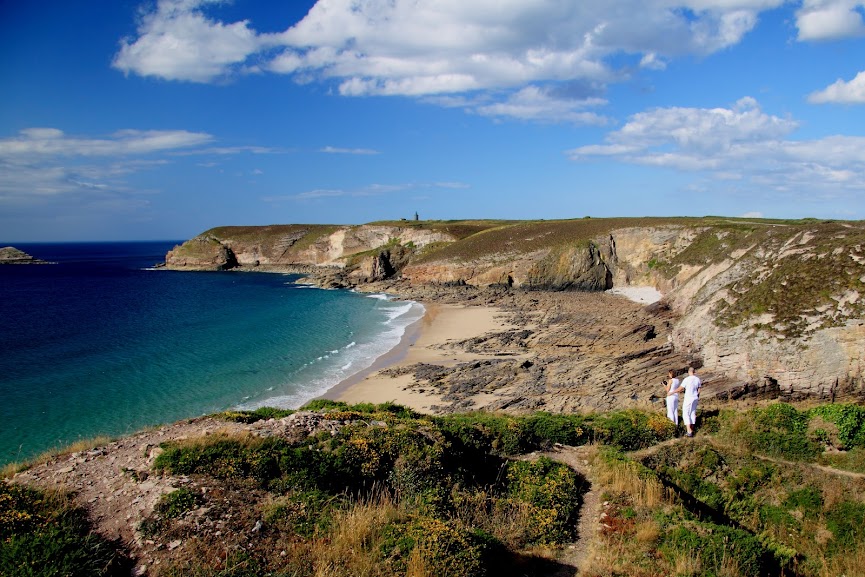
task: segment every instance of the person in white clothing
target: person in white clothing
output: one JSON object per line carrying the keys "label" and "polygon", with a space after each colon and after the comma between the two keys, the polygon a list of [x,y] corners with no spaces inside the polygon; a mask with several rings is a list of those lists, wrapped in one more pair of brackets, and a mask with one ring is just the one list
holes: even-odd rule
{"label": "person in white clothing", "polygon": [[678,416],[679,396],[677,390],[681,382],[676,378],[673,370],[668,371],[668,372],[668,378],[664,385],[666,397],[667,417],[678,426],[679,420]]}
{"label": "person in white clothing", "polygon": [[689,367],[688,371],[688,375],[681,383],[676,392],[684,392],[684,397],[682,407],[682,419],[687,428],[687,437],[694,437],[693,427],[695,423],[696,411],[699,398],[699,391],[702,385],[701,379],[696,375],[693,367]]}

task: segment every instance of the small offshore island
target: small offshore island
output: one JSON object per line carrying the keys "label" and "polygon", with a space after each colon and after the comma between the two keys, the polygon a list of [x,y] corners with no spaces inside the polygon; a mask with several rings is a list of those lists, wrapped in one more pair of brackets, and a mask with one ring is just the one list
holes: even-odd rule
{"label": "small offshore island", "polygon": [[56,264],[36,258],[14,247],[8,246],[6,247],[0,248],[0,265],[5,264]]}
{"label": "small offshore island", "polygon": [[[706,217],[537,221],[387,221],[355,226],[298,225],[230,226],[211,229],[168,252],[163,269],[295,272],[320,287],[385,293],[423,303],[427,313],[397,348],[371,367],[298,411],[276,408],[231,412],[176,423],[116,440],[99,440],[5,470],[12,482],[0,485],[0,536],[18,547],[0,573],[57,561],[43,557],[43,542],[65,542],[63,574],[133,575],[485,576],[550,575],[603,577],[617,575],[809,576],[865,575],[865,222]],[[669,369],[680,375],[691,365],[703,380],[695,439],[666,418],[662,382]],[[621,296],[640,292],[659,296],[642,302]]]}

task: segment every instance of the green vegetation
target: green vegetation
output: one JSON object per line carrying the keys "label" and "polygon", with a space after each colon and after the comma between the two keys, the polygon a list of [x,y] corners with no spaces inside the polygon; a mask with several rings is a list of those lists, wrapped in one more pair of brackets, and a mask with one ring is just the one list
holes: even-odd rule
{"label": "green vegetation", "polygon": [[0,575],[27,577],[71,576],[77,577],[129,575],[129,565],[113,544],[93,533],[85,511],[75,506],[69,496],[55,493],[48,493],[0,481]]}
{"label": "green vegetation", "polygon": [[839,223],[811,225],[805,230],[788,231],[782,238],[764,235],[759,244],[780,248],[780,243],[796,237],[797,241],[783,257],[772,263],[772,267],[763,274],[754,274],[733,283],[727,287],[734,298],[720,301],[715,311],[720,326],[737,326],[764,314],[770,315],[771,321],[756,327],[786,337],[806,336],[819,329],[843,325],[847,320],[865,315],[865,272],[865,231],[858,227],[852,228]]}
{"label": "green vegetation", "polygon": [[[220,433],[163,444],[154,471],[184,477],[183,487],[163,495],[138,530],[156,543],[183,542],[149,569],[155,576],[350,575],[462,576],[475,577],[545,575],[568,570],[554,561],[563,547],[579,538],[590,539],[590,550],[581,563],[581,574],[593,577],[671,575],[730,577],[782,576],[821,577],[862,574],[865,567],[865,478],[827,467],[843,454],[860,460],[864,448],[862,406],[845,404],[800,408],[778,402],[746,411],[727,410],[701,413],[697,438],[676,440],[676,431],[662,414],[633,410],[581,415],[534,414],[522,416],[480,413],[433,417],[393,404],[373,405],[317,400],[305,407],[341,427],[294,439]],[[123,560],[110,545],[91,535],[83,514],[63,498],[4,483],[0,488],[0,567],[6,575],[111,575]],[[533,451],[552,448],[557,443],[581,447],[580,458],[589,460],[590,479],[552,458],[523,456]],[[600,535],[577,535],[577,524],[590,482],[600,494]],[[289,414],[271,409],[220,414],[225,419],[246,423]],[[37,561],[44,550],[69,561],[59,573],[44,572],[52,563]],[[42,568],[22,573],[22,566]]]}

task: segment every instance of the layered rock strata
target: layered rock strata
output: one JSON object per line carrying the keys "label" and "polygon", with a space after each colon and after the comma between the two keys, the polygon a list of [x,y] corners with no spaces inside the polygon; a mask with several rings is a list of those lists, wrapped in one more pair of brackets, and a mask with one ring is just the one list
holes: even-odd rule
{"label": "layered rock strata", "polygon": [[[749,394],[776,394],[791,398],[810,397],[865,396],[865,227],[860,223],[801,221],[755,221],[708,219],[620,219],[507,223],[414,223],[408,225],[225,227],[208,232],[175,249],[165,258],[168,268],[275,268],[307,272],[324,287],[364,286],[383,281],[399,281],[393,291],[432,299],[437,287],[465,287],[467,298],[478,299],[478,288],[496,295],[503,290],[533,294],[565,291],[576,310],[569,313],[587,327],[626,326],[624,309],[596,304],[592,312],[574,292],[594,292],[631,285],[650,285],[663,292],[667,331],[655,331],[675,360],[701,365],[729,398]],[[609,366],[609,382],[620,382],[612,366],[629,367],[628,353],[606,344],[611,362],[598,353],[585,366]],[[530,383],[549,397],[567,395],[567,386],[547,390],[537,369],[517,374],[513,382]],[[600,383],[583,375],[571,378],[576,382]],[[582,328],[573,326],[575,336],[586,333]],[[589,405],[608,408],[603,402]]]}

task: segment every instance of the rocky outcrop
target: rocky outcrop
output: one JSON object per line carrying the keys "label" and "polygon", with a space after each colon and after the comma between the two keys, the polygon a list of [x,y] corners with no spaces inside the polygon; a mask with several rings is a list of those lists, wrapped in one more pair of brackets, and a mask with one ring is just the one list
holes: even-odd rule
{"label": "rocky outcrop", "polygon": [[[525,284],[526,288],[546,290],[575,290],[589,292],[603,291],[613,288],[612,272],[602,256],[598,246],[593,242],[552,249],[548,255],[538,262],[529,270]],[[607,252],[611,257],[612,253],[608,248]]]}
{"label": "rocky outcrop", "polygon": [[0,249],[0,264],[55,264],[34,257],[14,247],[8,246]]}
{"label": "rocky outcrop", "polygon": [[201,270],[206,271],[231,269],[238,265],[237,257],[232,250],[217,239],[206,235],[201,235],[190,240],[168,252],[166,256],[166,267],[177,270]]}
{"label": "rocky outcrop", "polygon": [[519,223],[449,223],[375,224],[350,227],[277,226],[265,227],[225,227],[214,229],[173,250],[165,259],[169,268],[310,267],[320,286],[347,287],[401,278],[402,287],[500,287],[538,291],[599,291],[631,285],[649,285],[661,291],[671,316],[668,346],[684,359],[703,366],[721,395],[776,394],[791,397],[865,396],[865,228],[860,223],[753,221],[708,218],[704,219],[605,219]]}
{"label": "rocky outcrop", "polygon": [[[239,267],[284,267],[302,270],[306,267],[335,267],[344,268],[351,257],[368,253],[370,263],[359,257],[351,261],[353,266],[367,267],[355,276],[360,279],[383,279],[403,265],[403,251],[422,249],[431,243],[455,241],[455,237],[443,231],[420,229],[412,227],[368,225],[345,227],[325,225],[271,225],[264,227],[221,227],[210,230],[175,248],[166,255],[165,268],[184,270],[223,270]],[[381,251],[371,254],[382,247],[390,247],[388,253],[381,258]],[[371,263],[378,258],[378,264]]]}

